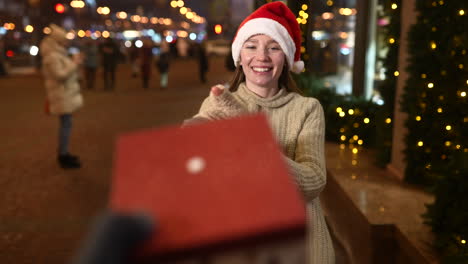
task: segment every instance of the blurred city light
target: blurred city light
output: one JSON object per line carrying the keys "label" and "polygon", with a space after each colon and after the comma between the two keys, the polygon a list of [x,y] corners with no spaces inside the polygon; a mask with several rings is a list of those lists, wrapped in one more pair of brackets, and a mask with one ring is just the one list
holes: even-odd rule
{"label": "blurred city light", "polygon": [[30,50],[29,52],[31,56],[37,56],[39,51],[39,48],[36,46],[32,46],[31,45]]}
{"label": "blurred city light", "polygon": [[60,14],[63,14],[65,11],[65,6],[63,4],[59,3],[57,3],[54,8],[55,8],[55,11]]}
{"label": "blurred city light", "polygon": [[30,25],[28,25],[25,27],[25,31],[29,33],[32,33],[34,31],[34,27]]}
{"label": "blurred city light", "polygon": [[143,46],[143,42],[141,40],[137,40],[136,42],[135,40],[135,45],[137,48],[141,48]]}
{"label": "blurred city light", "polygon": [[197,36],[197,34],[195,33],[190,33],[189,38],[192,40],[196,40]]}
{"label": "blurred city light", "polygon": [[221,34],[223,29],[221,25],[219,24],[218,24],[214,26],[214,30],[216,34]]}
{"label": "blurred city light", "polygon": [[85,2],[80,0],[74,0],[70,2],[70,6],[73,8],[84,8],[85,6]]}

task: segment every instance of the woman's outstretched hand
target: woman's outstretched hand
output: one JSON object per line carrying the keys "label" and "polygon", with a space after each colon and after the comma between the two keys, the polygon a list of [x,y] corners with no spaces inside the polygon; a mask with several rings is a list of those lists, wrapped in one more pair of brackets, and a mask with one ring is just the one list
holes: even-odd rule
{"label": "woman's outstretched hand", "polygon": [[222,85],[219,84],[211,87],[210,96],[214,107],[208,114],[211,118],[216,119],[224,119],[229,118],[248,113],[247,109],[240,103],[235,99],[231,92]]}

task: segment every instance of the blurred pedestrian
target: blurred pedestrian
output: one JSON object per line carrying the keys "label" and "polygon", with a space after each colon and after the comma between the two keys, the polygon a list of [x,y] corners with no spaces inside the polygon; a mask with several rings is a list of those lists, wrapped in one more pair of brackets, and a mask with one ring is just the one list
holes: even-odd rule
{"label": "blurred pedestrian", "polygon": [[93,89],[95,84],[96,74],[98,65],[99,57],[99,51],[95,41],[89,38],[85,40],[85,44],[83,48],[84,60],[84,68],[86,83],[88,89]]}
{"label": "blurred pedestrian", "polygon": [[69,142],[72,126],[72,114],[83,105],[83,99],[80,93],[79,74],[79,67],[82,62],[82,58],[78,56],[71,58],[68,56],[67,47],[70,43],[66,36],[66,31],[62,28],[54,24],[50,24],[52,31],[49,36],[45,37],[40,44],[40,50],[42,57],[42,73],[44,78],[46,91],[46,111],[51,114],[58,115],[60,127],[59,128],[58,163],[62,168],[67,169],[80,168],[81,164],[78,157],[69,153]]}
{"label": "blurred pedestrian", "polygon": [[4,44],[4,40],[2,39],[0,39],[0,77],[2,77],[7,75],[7,71],[5,65],[5,57]]}
{"label": "blurred pedestrian", "polygon": [[153,65],[153,55],[152,51],[153,47],[153,43],[152,40],[147,38],[143,40],[143,45],[139,53],[140,71],[142,79],[143,88],[146,89],[149,87],[149,82],[151,74],[151,69]]}
{"label": "blurred pedestrian", "polygon": [[131,77],[135,78],[138,76],[139,70],[138,64],[139,50],[135,45],[135,43],[132,43],[134,44],[130,47],[128,52],[129,56],[129,60],[131,65],[132,73]]}
{"label": "blurred pedestrian", "polygon": [[106,90],[113,90],[115,87],[115,74],[117,66],[118,61],[120,58],[120,53],[119,49],[117,45],[112,38],[106,38],[100,47],[101,60],[103,68],[104,88]]}
{"label": "blurred pedestrian", "polygon": [[170,50],[169,45],[164,39],[161,43],[160,52],[159,59],[158,57],[157,65],[160,75],[160,89],[164,89],[167,88],[168,82],[168,74],[170,63]]}
{"label": "blurred pedestrian", "polygon": [[178,38],[176,42],[177,51],[179,56],[182,58],[187,58],[189,50],[189,44],[185,38]]}
{"label": "blurred pedestrian", "polygon": [[206,74],[209,68],[209,62],[208,57],[206,51],[206,45],[205,41],[204,41],[197,45],[196,55],[198,59],[199,72],[199,76],[200,80],[202,83],[206,83]]}

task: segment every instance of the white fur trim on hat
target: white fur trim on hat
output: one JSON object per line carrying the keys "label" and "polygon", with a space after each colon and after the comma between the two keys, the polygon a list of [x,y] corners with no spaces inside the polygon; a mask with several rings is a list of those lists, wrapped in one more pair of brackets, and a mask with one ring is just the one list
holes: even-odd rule
{"label": "white fur trim on hat", "polygon": [[[288,65],[292,71],[294,67],[294,58],[296,47],[294,42],[286,28],[282,25],[276,21],[268,18],[256,18],[250,20],[243,25],[238,31],[236,36],[232,44],[232,56],[236,66],[239,64],[240,52],[244,42],[248,40],[252,36],[262,34],[267,35],[273,39],[279,44],[286,56]],[[303,68],[303,62],[302,65]]]}

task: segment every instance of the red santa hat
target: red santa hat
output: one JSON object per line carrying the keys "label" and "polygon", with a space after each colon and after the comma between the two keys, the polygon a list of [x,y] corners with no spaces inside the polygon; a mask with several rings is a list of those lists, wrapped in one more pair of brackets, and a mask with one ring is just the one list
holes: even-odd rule
{"label": "red santa hat", "polygon": [[278,1],[263,5],[246,18],[239,27],[233,42],[232,45],[232,56],[237,67],[239,60],[240,53],[243,43],[252,36],[262,34],[267,35],[276,41],[281,47],[286,56],[289,68],[292,72],[299,73],[304,69],[304,62],[300,60],[301,34],[300,28],[295,16],[289,8],[283,3]]}

